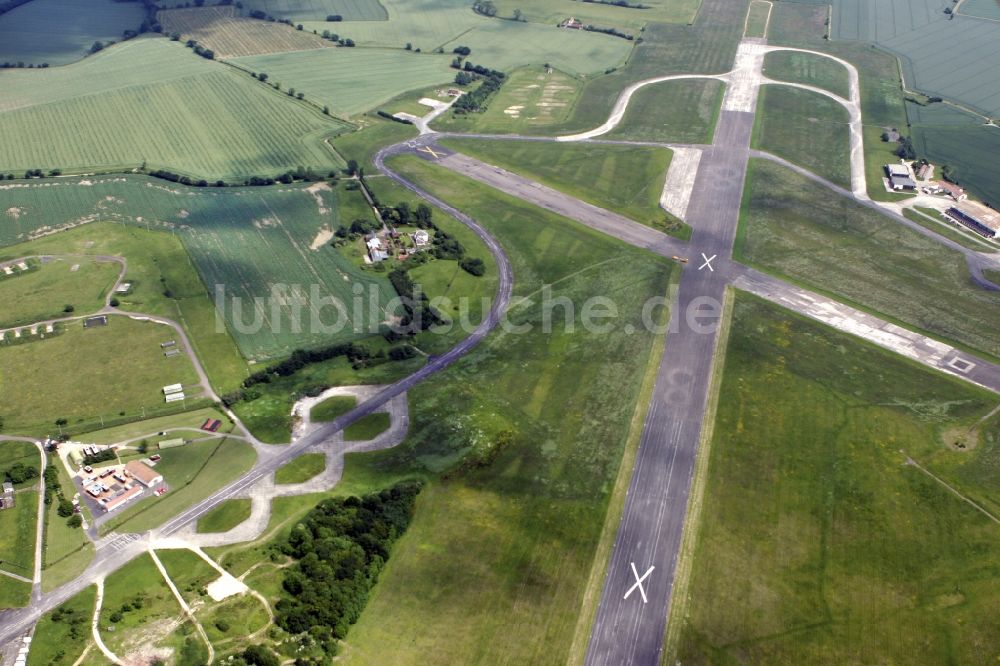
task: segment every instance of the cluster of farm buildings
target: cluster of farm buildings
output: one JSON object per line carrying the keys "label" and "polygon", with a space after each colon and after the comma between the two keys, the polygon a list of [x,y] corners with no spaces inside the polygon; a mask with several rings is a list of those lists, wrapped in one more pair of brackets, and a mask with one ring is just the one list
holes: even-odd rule
{"label": "cluster of farm buildings", "polygon": [[371,263],[377,263],[390,258],[390,253],[398,249],[403,251],[398,258],[405,259],[409,250],[419,251],[426,248],[430,243],[430,234],[423,229],[419,229],[409,235],[414,246],[408,249],[401,246],[400,242],[404,235],[395,230],[367,234],[364,238],[368,257]]}
{"label": "cluster of farm buildings", "polygon": [[902,162],[895,164],[888,164],[884,167],[886,175],[885,182],[887,189],[897,192],[908,192],[944,196],[953,200],[955,204],[944,210],[944,216],[950,221],[961,225],[984,238],[991,239],[1000,238],[1000,213],[983,204],[970,200],[964,190],[957,185],[946,180],[932,180],[933,166],[926,163],[916,166]]}

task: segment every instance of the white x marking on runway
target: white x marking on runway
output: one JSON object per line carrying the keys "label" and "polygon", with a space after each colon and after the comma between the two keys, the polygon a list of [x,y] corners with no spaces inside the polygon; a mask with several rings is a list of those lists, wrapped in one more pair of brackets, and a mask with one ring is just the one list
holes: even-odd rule
{"label": "white x marking on runway", "polygon": [[707,266],[711,272],[714,272],[714,268],[712,267],[711,263],[718,255],[712,255],[712,257],[707,257],[704,253],[700,253],[704,260],[704,263],[700,266],[698,270],[702,270]]}
{"label": "white x marking on runway", "polygon": [[642,583],[653,571],[656,567],[652,566],[640,577],[637,571],[635,564],[631,562],[631,568],[636,581],[628,590],[622,599],[627,599],[634,590],[638,588],[644,604],[647,603],[647,598]]}
{"label": "white x marking on runway", "polygon": [[427,153],[431,155],[434,159],[438,159],[444,155],[438,153],[428,146],[417,148],[418,151]]}

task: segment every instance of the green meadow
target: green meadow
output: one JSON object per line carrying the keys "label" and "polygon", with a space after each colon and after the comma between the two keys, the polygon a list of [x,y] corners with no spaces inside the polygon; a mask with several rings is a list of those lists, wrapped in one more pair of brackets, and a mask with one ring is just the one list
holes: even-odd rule
{"label": "green meadow", "polygon": [[114,285],[120,270],[119,264],[112,262],[100,262],[88,257],[58,259],[41,263],[36,260],[29,260],[34,269],[29,272],[0,277],[0,327],[20,326],[46,320],[96,312],[104,306],[106,296]]}
{"label": "green meadow", "polygon": [[775,51],[766,54],[764,62],[764,74],[773,79],[809,85],[825,89],[846,99],[850,96],[848,71],[843,65],[831,59],[809,53],[786,51]]}
{"label": "green meadow", "polygon": [[251,514],[251,500],[247,498],[227,500],[201,517],[197,522],[196,532],[201,533],[218,533],[227,532],[244,522]]}
{"label": "green meadow", "polygon": [[1000,357],[1000,294],[980,290],[971,280],[963,255],[846,198],[833,195],[826,188],[765,160],[752,160],[735,256],[740,260],[932,336],[995,358]]}
{"label": "green meadow", "polygon": [[[638,324],[643,301],[665,292],[675,269],[666,262],[413,157],[401,157],[391,164],[423,187],[464,210],[500,237],[517,276],[511,322],[531,325],[532,331],[518,335],[498,331],[434,381],[411,390],[411,428],[406,441],[389,451],[348,457],[344,488],[418,474],[431,480],[419,497],[414,522],[396,546],[364,613],[348,635],[343,653],[348,662],[422,663],[430,653],[440,662],[564,661],[574,639],[579,611],[605,514],[654,338],[640,324],[635,335],[624,334],[625,323]],[[542,306],[536,301],[542,284],[552,285],[553,297],[566,296],[578,304],[594,294],[613,294],[620,314],[607,334],[563,329],[561,312],[551,333],[541,330]],[[495,641],[498,632],[519,637],[516,641]]]}
{"label": "green meadow", "polygon": [[305,482],[323,472],[326,468],[326,455],[322,453],[304,453],[278,469],[275,474],[275,484],[292,484]]}
{"label": "green meadow", "polygon": [[811,91],[776,85],[763,86],[760,93],[754,131],[753,147],[766,151],[784,158],[846,188],[850,188],[850,148],[847,110],[837,102]]}
{"label": "green meadow", "polygon": [[[665,658],[683,663],[981,663],[994,658],[1000,623],[992,612],[1000,596],[995,573],[1000,563],[993,547],[1000,524],[962,499],[968,499],[997,517],[1000,491],[994,472],[1000,453],[1000,419],[982,419],[996,406],[996,397],[959,380],[926,369],[889,352],[741,293],[736,301],[708,465],[688,593],[673,616],[683,626]],[[955,449],[956,432],[967,438],[968,448]]]}
{"label": "green meadow", "polygon": [[443,145],[492,165],[501,167],[595,205],[674,235],[683,235],[685,228],[658,206],[672,154],[668,149],[642,146],[628,146],[519,141],[490,141],[456,138],[442,140]]}
{"label": "green meadow", "polygon": [[[79,321],[60,324],[53,335],[43,333],[0,347],[0,389],[6,395],[0,413],[4,418],[4,427],[7,432],[45,434],[56,430],[55,419],[66,419],[71,427],[80,422],[88,422],[99,416],[112,419],[122,413],[134,415],[144,408],[152,412],[164,406],[161,387],[176,383],[187,385],[197,384],[197,375],[187,355],[166,358],[159,344],[177,337],[173,329],[156,323],[136,321],[125,316],[109,316],[107,325],[87,328]],[[60,377],[58,391],[53,391],[53,377]],[[191,397],[196,401],[198,391],[193,389]],[[72,368],[72,374],[65,375],[67,368]]]}
{"label": "green meadow", "polygon": [[620,124],[607,134],[607,138],[643,141],[706,144],[711,144],[725,89],[723,82],[711,79],[695,79],[662,82],[643,87],[633,94]]}

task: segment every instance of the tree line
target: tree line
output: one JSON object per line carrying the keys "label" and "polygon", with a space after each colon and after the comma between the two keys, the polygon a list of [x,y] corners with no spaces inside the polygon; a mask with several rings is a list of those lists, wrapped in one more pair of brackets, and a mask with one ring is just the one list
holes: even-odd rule
{"label": "tree line", "polygon": [[489,99],[501,88],[506,79],[506,75],[502,72],[471,63],[466,60],[463,65],[457,57],[452,63],[453,68],[461,68],[455,79],[456,84],[464,86],[478,79],[482,79],[482,83],[474,90],[458,98],[452,106],[453,112],[458,115],[474,112],[481,112],[487,109]]}
{"label": "tree line", "polygon": [[339,640],[344,638],[361,613],[396,540],[406,531],[412,520],[415,502],[422,486],[420,481],[403,481],[388,489],[361,497],[334,498],[325,500],[308,513],[279,546],[281,553],[294,559],[295,563],[284,570],[282,585],[283,595],[275,607],[277,624],[291,634],[305,635],[328,656],[336,654]]}
{"label": "tree line", "polygon": [[[240,389],[221,396],[222,403],[228,407],[242,401],[253,401],[262,395],[257,385],[268,384],[278,378],[290,377],[309,366],[345,356],[355,369],[377,365],[388,360],[396,361],[411,358],[413,354],[409,350],[396,352],[396,348],[390,349],[388,354],[383,350],[374,353],[365,345],[353,342],[346,342],[309,349],[296,349],[285,359],[253,373],[243,380]],[[314,396],[325,390],[327,386],[317,386],[303,391],[302,395]]]}

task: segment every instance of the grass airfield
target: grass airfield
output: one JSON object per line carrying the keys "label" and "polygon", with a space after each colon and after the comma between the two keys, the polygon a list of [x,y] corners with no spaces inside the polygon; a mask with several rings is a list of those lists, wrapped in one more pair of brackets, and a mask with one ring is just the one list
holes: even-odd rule
{"label": "grass airfield", "polygon": [[[998,525],[951,492],[945,483],[995,515],[1000,508],[997,481],[993,473],[1000,442],[1000,419],[986,417],[996,405],[996,397],[949,377],[922,369],[894,355],[746,295],[737,297],[708,469],[690,587],[684,605],[680,638],[668,656],[684,663],[753,662],[884,663],[920,659],[936,663],[979,663],[992,658],[1000,633],[1000,624],[989,610],[996,605],[1000,589],[995,581],[996,558],[991,547]],[[954,432],[973,433],[967,450],[952,449]]]}
{"label": "grass airfield", "polygon": [[[689,603],[674,655],[684,664],[735,661],[905,661],[914,654],[960,663],[987,661],[1000,628],[988,612],[996,603],[988,546],[997,526],[941,485],[1000,515],[991,461],[1000,438],[991,396],[739,295],[708,474],[709,491]],[[325,494],[360,493],[416,476],[427,481],[413,525],[399,542],[338,660],[355,663],[518,662],[572,661],[587,639],[588,584],[618,469],[644,405],[641,387],[661,338],[624,332],[648,297],[664,294],[678,268],[409,156],[392,166],[494,231],[514,264],[517,299],[534,299],[544,284],[575,301],[612,293],[621,312],[612,332],[495,333],[461,362],[411,392],[412,429],[398,449],[347,458],[344,481],[330,493],[277,500],[268,530],[259,543],[210,551],[238,575],[261,563],[245,580],[271,604],[284,595],[270,546]],[[234,179],[301,166],[335,170],[354,158],[368,171],[372,193],[389,205],[410,196],[371,168],[373,149],[413,135],[413,128],[376,117],[374,108],[413,108],[416,91],[449,84],[451,47],[471,46],[470,61],[514,73],[485,113],[466,118],[444,115],[435,126],[456,131],[563,133],[599,125],[622,86],[650,75],[728,70],[748,2],[649,0],[649,10],[563,0],[543,0],[525,9],[525,23],[480,17],[459,0],[245,0],[245,7],[304,22],[302,33],[284,25],[261,56],[242,34],[226,33],[238,67],[268,74],[280,92],[229,66],[200,59],[176,43],[139,39],[62,69],[84,75],[0,71],[14,95],[0,102],[10,140],[0,123],[0,170],[66,168],[129,169],[145,161],[201,177]],[[0,245],[24,243],[2,251],[124,252],[137,285],[125,305],[181,320],[216,388],[235,388],[255,363],[283,357],[295,347],[358,338],[267,333],[213,333],[214,312],[206,285],[224,284],[246,298],[261,295],[275,282],[318,282],[328,294],[345,296],[353,283],[373,287],[379,300],[393,294],[384,276],[316,241],[338,225],[368,212],[358,193],[343,186],[200,189],[119,175],[0,184]],[[997,358],[995,298],[970,288],[959,257],[766,162],[755,161],[748,187],[739,248],[741,260]],[[460,149],[651,225],[660,226],[659,193],[671,155],[667,150],[454,141]],[[770,85],[762,95],[756,144],[845,184],[847,140],[839,110],[814,94]],[[171,652],[177,663],[205,663],[206,647],[145,558],[110,576],[102,623],[143,582],[149,597],[104,638],[126,655],[148,647]],[[256,459],[249,445],[220,437],[163,455],[171,493],[130,507],[101,528],[137,532],[154,527],[247,470]],[[612,138],[703,143],[711,140],[723,86],[701,81],[653,85],[639,92]],[[233,410],[265,441],[287,441],[290,402],[302,392],[337,384],[393,381],[422,365],[421,357],[358,370],[340,358],[272,382]],[[215,573],[191,552],[160,555],[220,655],[237,650],[268,623],[256,596],[211,605],[200,591]],[[891,58],[850,45],[813,40],[860,63],[867,133],[907,122]],[[434,261],[412,271],[430,295],[492,297],[497,267],[487,260],[487,278],[473,278],[451,262]],[[844,74],[821,59],[776,54],[768,58],[769,76],[843,92]],[[770,15],[775,36],[819,28],[820,13],[778,2]],[[636,31],[642,43],[553,27],[563,12]],[[246,500],[224,503],[198,523],[204,533],[224,532],[246,520]],[[324,470],[323,457],[308,453],[278,471],[279,482],[301,483]],[[24,292],[40,301],[95,303],[59,280],[57,290]],[[44,619],[40,636],[72,644],[62,659],[72,664],[86,646]],[[312,30],[333,29],[361,46],[318,48]],[[440,354],[459,338],[422,335],[413,341],[423,354]],[[377,437],[386,424],[377,416],[355,424],[346,439]],[[149,100],[149,127],[113,126],[115,114],[133,115]],[[510,318],[538,325],[540,306],[516,299]],[[870,183],[889,148],[866,140]],[[922,119],[926,146],[950,124],[929,114]],[[154,420],[157,430],[214,414],[206,410]],[[108,442],[145,431],[129,423],[94,435]],[[15,580],[0,581],[0,601],[28,599]],[[14,139],[57,126],[60,133],[38,146]],[[95,123],[63,129],[56,119],[86,114]],[[364,128],[359,133],[319,110],[324,106]],[[752,31],[763,31],[762,2],[753,2]],[[477,241],[455,232],[474,257],[485,253]],[[148,48],[158,67],[127,60]],[[105,76],[124,85],[89,92]],[[70,602],[89,612],[87,592]],[[74,155],[96,156],[94,163],[74,164]],[[323,22],[326,13],[344,14],[344,22]],[[80,664],[101,663],[95,649]],[[52,162],[26,164],[35,153]],[[346,407],[330,403],[326,418]],[[47,76],[63,85],[37,86]]]}

